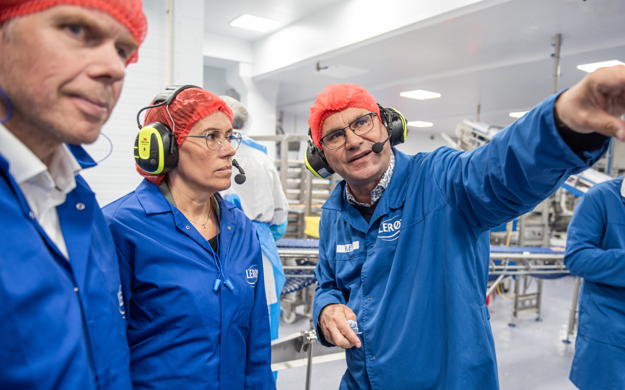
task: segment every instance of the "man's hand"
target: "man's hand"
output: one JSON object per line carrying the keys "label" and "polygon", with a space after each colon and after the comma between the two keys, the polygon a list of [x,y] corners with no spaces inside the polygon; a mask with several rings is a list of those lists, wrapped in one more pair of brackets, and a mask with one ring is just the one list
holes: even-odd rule
{"label": "man's hand", "polygon": [[320,313],[318,322],[325,337],[328,342],[342,348],[347,349],[354,347],[361,348],[361,343],[359,338],[353,331],[346,320],[352,320],[357,321],[357,317],[349,307],[341,304],[332,304],[324,307]]}
{"label": "man's hand", "polygon": [[555,103],[555,110],[560,120],[572,130],[579,133],[589,133],[596,132],[611,137],[615,137],[625,142],[625,122],[619,118],[625,113],[625,65],[619,65],[607,68],[601,68],[588,75],[581,81],[561,95]]}

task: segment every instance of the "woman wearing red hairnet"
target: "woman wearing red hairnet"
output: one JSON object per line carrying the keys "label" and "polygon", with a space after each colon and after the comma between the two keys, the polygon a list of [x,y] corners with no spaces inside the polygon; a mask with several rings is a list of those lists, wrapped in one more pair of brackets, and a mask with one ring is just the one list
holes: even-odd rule
{"label": "woman wearing red hairnet", "polygon": [[175,138],[179,148],[178,164],[167,173],[155,176],[138,169],[146,179],[131,193],[105,207],[103,211],[113,235],[119,258],[128,327],[127,333],[131,354],[131,373],[134,389],[276,389],[270,366],[271,354],[269,325],[262,271],[262,255],[256,232],[250,220],[230,203],[224,202],[218,192],[229,188],[232,171],[232,158],[241,139],[232,136],[232,113],[226,104],[214,94],[197,87],[181,91],[170,104],[148,110],[145,123],[162,122],[172,129],[172,118],[175,124]]}

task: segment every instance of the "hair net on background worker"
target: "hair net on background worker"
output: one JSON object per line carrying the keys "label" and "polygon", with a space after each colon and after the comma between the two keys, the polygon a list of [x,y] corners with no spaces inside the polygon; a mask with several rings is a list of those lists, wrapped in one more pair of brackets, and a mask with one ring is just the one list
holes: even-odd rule
{"label": "hair net on background worker", "polygon": [[[65,5],[79,6],[91,8],[106,12],[127,28],[136,41],[139,46],[145,39],[147,32],[147,20],[143,12],[142,5],[142,0],[0,0],[0,25],[10,19],[43,11],[54,6]],[[136,51],[126,64],[136,62],[138,58],[138,54]]]}
{"label": "hair net on background worker", "polygon": [[220,96],[231,109],[233,113],[233,128],[245,134],[248,133],[251,126],[251,117],[246,107],[238,100],[226,95]]}
{"label": "hair net on background worker", "polygon": [[318,94],[314,103],[310,109],[309,121],[308,122],[313,140],[318,147],[322,147],[320,141],[323,123],[326,118],[335,113],[351,107],[361,108],[366,109],[376,114],[381,122],[380,112],[375,100],[371,94],[362,87],[356,84],[328,84],[322,93]]}
{"label": "hair net on background worker", "polygon": [[[227,115],[230,121],[232,122],[233,115],[231,110],[223,100],[214,94],[201,88],[189,88],[179,93],[168,108],[170,114],[175,123],[175,138],[179,148],[194,125],[197,121],[217,111],[220,111]],[[172,123],[167,112],[167,106],[163,105],[155,108],[148,109],[145,118],[144,123],[160,122],[165,124],[171,129],[173,129]],[[165,176],[165,173],[155,175],[148,173],[136,166],[137,172],[154,184],[159,185]]]}

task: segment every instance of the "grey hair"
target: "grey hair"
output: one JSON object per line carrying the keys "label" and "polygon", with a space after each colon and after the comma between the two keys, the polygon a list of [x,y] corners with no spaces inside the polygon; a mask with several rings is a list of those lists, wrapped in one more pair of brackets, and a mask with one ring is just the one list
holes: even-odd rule
{"label": "grey hair", "polygon": [[16,19],[17,18],[11,18],[0,24],[0,30],[3,30],[3,34],[4,36],[5,42],[9,42],[11,39],[13,35],[14,23]]}
{"label": "grey hair", "polygon": [[244,128],[250,118],[247,108],[243,104],[237,100],[229,96],[220,96],[221,99],[225,101],[225,102],[233,112],[233,123],[232,125],[235,130],[240,130]]}

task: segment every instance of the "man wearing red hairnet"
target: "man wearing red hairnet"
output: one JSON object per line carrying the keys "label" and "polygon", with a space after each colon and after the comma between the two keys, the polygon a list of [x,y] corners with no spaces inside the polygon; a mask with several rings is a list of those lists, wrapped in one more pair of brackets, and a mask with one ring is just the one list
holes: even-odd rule
{"label": "man wearing red hairnet", "polygon": [[147,25],[140,0],[5,0],[0,3],[0,197],[0,346],[0,389],[131,389],[128,349],[125,336],[125,323],[118,265],[111,235],[93,193],[78,171],[96,165],[79,145],[94,142],[119,97],[127,64],[136,60],[138,47],[145,37]]}
{"label": "man wearing red hairnet", "polygon": [[[625,123],[618,117],[625,113],[625,66],[598,70],[569,90],[547,99],[492,139],[490,143],[471,152],[463,152],[446,147],[413,156],[403,154],[388,144],[389,132],[382,123],[380,110],[372,96],[363,88],[353,84],[330,85],[317,98],[310,111],[309,122],[315,155],[326,157],[326,169],[334,170],[344,178],[324,205],[320,225],[320,260],[315,272],[318,283],[314,302],[313,315],[320,343],[346,348],[348,370],[343,377],[340,389],[499,389],[496,359],[486,300],[489,254],[489,230],[531,210],[558,188],[569,175],[581,172],[596,162],[606,150],[611,135],[625,141]],[[360,335],[355,334],[347,320],[356,321]]]}

